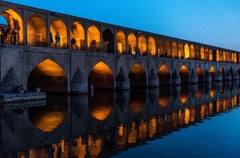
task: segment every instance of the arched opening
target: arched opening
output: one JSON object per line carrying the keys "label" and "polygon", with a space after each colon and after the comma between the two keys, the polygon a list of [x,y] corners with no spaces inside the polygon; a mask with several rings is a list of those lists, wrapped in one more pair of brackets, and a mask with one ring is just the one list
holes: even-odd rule
{"label": "arched opening", "polygon": [[114,76],[111,69],[110,69],[108,65],[107,65],[102,61],[100,61],[93,67],[89,74],[88,81],[89,89],[91,89],[91,87],[94,87],[94,89],[114,89]]}
{"label": "arched opening", "polygon": [[181,67],[179,72],[181,80],[181,84],[185,84],[189,83],[189,73],[188,68],[184,65],[182,66]]}
{"label": "arched opening", "polygon": [[226,78],[225,77],[225,71],[223,67],[221,67],[220,70],[220,72],[222,76],[222,77],[223,82]]}
{"label": "arched opening", "polygon": [[209,61],[213,61],[213,50],[211,49],[209,49]]}
{"label": "arched opening", "polygon": [[138,63],[136,63],[131,69],[129,73],[130,85],[132,87],[145,87],[146,85],[146,75],[145,71],[142,66]]}
{"label": "arched opening", "polygon": [[215,68],[212,66],[209,71],[211,76],[212,81],[215,81],[216,75]]}
{"label": "arched opening", "polygon": [[186,43],[184,46],[184,59],[189,59],[190,58],[190,54],[189,45]]}
{"label": "arched opening", "polygon": [[23,34],[23,23],[22,19],[19,15],[18,13],[11,9],[8,9],[2,13],[2,16],[6,19],[8,24],[7,28],[4,28],[6,32],[5,43],[10,44],[23,44],[24,35]]}
{"label": "arched opening", "polygon": [[99,51],[101,50],[100,43],[101,42],[100,37],[100,32],[98,28],[96,26],[92,25],[88,28],[87,32],[88,48],[89,50],[94,51]]}
{"label": "arched opening", "polygon": [[103,38],[104,42],[103,40],[104,48],[103,46],[104,51],[109,53],[113,53],[115,52],[114,47],[115,45],[114,40],[114,36],[111,30],[109,29],[105,29],[107,30],[103,31]]}
{"label": "arched opening", "polygon": [[147,46],[146,39],[143,35],[139,35],[141,36],[138,38],[138,53],[140,53],[140,55],[147,55]]}
{"label": "arched opening", "polygon": [[56,19],[51,23],[50,28],[50,34],[51,46],[57,48],[67,48],[67,29],[65,23],[63,21],[59,19]]}
{"label": "arched opening", "polygon": [[216,50],[216,60],[217,62],[220,61],[220,54],[219,50]]}
{"label": "arched opening", "polygon": [[84,29],[80,23],[78,22],[74,22],[71,27],[70,30],[71,47],[73,49],[79,49],[84,50],[85,48],[85,34]]}
{"label": "arched opening", "polygon": [[201,67],[197,67],[196,72],[198,76],[198,81],[199,83],[203,83],[204,81],[204,72],[202,68]]}
{"label": "arched opening", "polygon": [[195,59],[195,49],[194,45],[191,44],[190,47],[190,57],[191,59]]}
{"label": "arched opening", "polygon": [[164,55],[164,51],[163,40],[162,39],[158,39],[157,42],[157,50],[158,56],[159,56],[163,57]]}
{"label": "arched opening", "polygon": [[38,64],[32,71],[28,79],[28,90],[31,91],[36,91],[37,87],[41,89],[41,91],[52,92],[67,92],[67,78],[65,73],[61,67],[53,61],[49,59],[45,59],[45,60]]}
{"label": "arched opening", "polygon": [[106,91],[96,91],[94,94],[94,96],[89,96],[88,103],[89,110],[92,117],[96,119],[96,120],[103,121],[110,115],[113,109],[114,105],[114,94],[112,92]]}
{"label": "arched opening", "polygon": [[162,107],[167,108],[168,105],[170,100],[171,94],[171,87],[169,86],[164,87],[166,86],[161,86],[159,87],[159,91],[158,104]]}
{"label": "arched opening", "polygon": [[170,72],[167,66],[165,64],[161,66],[158,71],[159,80],[159,84],[162,85],[170,85],[171,83],[170,84],[171,80],[171,77]]}
{"label": "arched opening", "polygon": [[165,56],[170,58],[171,56],[172,58],[171,46],[171,42],[170,41],[166,39],[165,42],[165,54],[166,52]]}
{"label": "arched opening", "polygon": [[118,31],[116,35],[116,43],[117,53],[123,54],[121,53],[126,53],[126,39],[125,35],[122,31]]}
{"label": "arched opening", "polygon": [[65,97],[53,96],[49,96],[51,97],[47,97],[46,103],[47,101],[47,106],[31,107],[27,110],[28,112],[29,119],[34,126],[40,130],[44,132],[52,132],[58,128],[61,124],[67,115],[67,100]]}
{"label": "arched opening", "polygon": [[134,111],[135,114],[137,114],[141,113],[144,108],[146,104],[147,94],[146,96],[146,91],[143,89],[132,89],[130,93],[130,98],[129,105],[132,111]]}
{"label": "arched opening", "polygon": [[174,42],[172,44],[172,54],[173,58],[177,58],[178,57],[177,44],[178,43]]}
{"label": "arched opening", "polygon": [[207,48],[205,48],[205,60],[208,61],[209,59],[209,49]]}
{"label": "arched opening", "polygon": [[27,21],[27,44],[30,46],[37,46],[46,47],[47,45],[47,33],[46,24],[44,20],[39,16],[37,15],[32,15]]}
{"label": "arched opening", "polygon": [[183,44],[179,43],[181,44],[178,44],[178,58],[179,58],[183,59],[184,57],[184,51]]}
{"label": "arched opening", "polygon": [[155,56],[156,54],[156,45],[155,41],[153,37],[149,37],[148,42],[148,51],[150,55]]}
{"label": "arched opening", "polygon": [[131,54],[136,54],[136,38],[134,34],[132,33],[131,32],[128,36],[128,53]]}
{"label": "arched opening", "polygon": [[200,50],[200,58],[201,60],[205,60],[205,56],[204,47],[201,47]]}

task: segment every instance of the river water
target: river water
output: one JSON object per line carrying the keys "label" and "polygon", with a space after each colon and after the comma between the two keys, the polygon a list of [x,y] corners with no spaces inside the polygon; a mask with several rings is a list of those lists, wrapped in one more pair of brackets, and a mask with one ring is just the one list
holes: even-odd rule
{"label": "river water", "polygon": [[97,91],[91,92],[87,95],[76,95],[48,94],[46,102],[42,101],[30,102],[18,104],[7,104],[2,107],[0,114],[1,118],[0,157],[7,158],[56,158],[113,157],[119,158],[132,157],[142,158],[188,157],[200,158],[205,157],[214,158],[239,157],[240,153],[239,147],[240,135],[240,110],[239,105],[240,99],[238,83],[233,83],[215,84],[211,87],[207,86],[193,85],[173,87],[162,87],[154,89],[132,89],[129,91],[118,92],[110,91]]}

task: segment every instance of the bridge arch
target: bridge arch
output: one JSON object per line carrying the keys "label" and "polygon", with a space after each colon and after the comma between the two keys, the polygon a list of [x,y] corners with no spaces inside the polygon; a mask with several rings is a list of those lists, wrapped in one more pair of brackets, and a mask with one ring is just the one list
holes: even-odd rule
{"label": "bridge arch", "polygon": [[191,44],[190,47],[190,57],[191,59],[195,59],[195,48],[193,44]]}
{"label": "bridge arch", "polygon": [[39,88],[43,91],[50,92],[67,92],[67,78],[66,74],[62,68],[55,62],[52,60],[48,58],[41,62],[33,69],[29,75],[28,80],[27,86],[29,91],[34,91],[37,89],[35,88]]}
{"label": "bridge arch", "polygon": [[[10,37],[9,35],[6,42],[9,43],[14,43],[23,44],[24,37],[23,26],[23,22],[22,18],[17,11],[10,9],[8,9],[3,12],[2,13],[1,15],[7,20],[8,24],[8,29],[9,33],[7,33],[11,35]],[[12,37],[14,38],[11,38]]]}
{"label": "bridge arch", "polygon": [[214,82],[216,78],[216,74],[215,67],[214,66],[211,66],[209,70],[212,82],[213,80]]}
{"label": "bridge arch", "polygon": [[184,84],[189,83],[189,71],[186,65],[182,65],[180,69],[179,70],[179,74],[181,79],[181,83]]}
{"label": "bridge arch", "polygon": [[196,69],[196,71],[198,78],[198,82],[203,83],[204,81],[204,72],[202,68],[203,67],[198,66]]}
{"label": "bridge arch", "polygon": [[36,14],[34,15],[32,15],[27,21],[27,44],[30,46],[47,46],[47,33],[46,24],[42,17]]}
{"label": "bridge arch", "polygon": [[205,52],[204,47],[201,47],[200,50],[200,58],[201,60],[205,60]]}
{"label": "bridge arch", "polygon": [[115,51],[115,47],[114,36],[112,32],[108,27],[107,29],[103,31],[104,48],[104,52],[105,51],[109,53],[114,53]]}
{"label": "bridge arch", "polygon": [[178,42],[172,42],[172,54],[173,58],[178,58],[178,51],[177,46],[178,48],[177,43]]}
{"label": "bridge arch", "polygon": [[190,51],[188,43],[187,42],[184,46],[184,59],[189,59],[190,57]]}
{"label": "bridge arch", "polygon": [[[54,20],[50,25],[50,36],[52,44],[52,47],[56,47],[67,48],[68,43],[67,36],[67,28],[65,24],[62,20],[57,18],[57,19]],[[58,32],[60,36],[60,44],[58,47],[56,44],[56,38],[55,38],[57,34]]]}
{"label": "bridge arch", "polygon": [[93,69],[89,72],[88,79],[88,85],[90,90],[93,85],[94,89],[114,89],[114,76],[112,71],[108,65],[105,62],[101,61],[96,64],[96,65],[91,68]]}
{"label": "bridge arch", "polygon": [[171,77],[169,67],[168,69],[167,65],[164,64],[160,66],[158,70],[159,84],[162,85],[170,85],[171,83]]}
{"label": "bridge arch", "polygon": [[147,45],[146,38],[142,35],[140,35],[138,39],[138,51],[140,52],[137,52],[141,54],[139,55],[146,55],[147,51]]}
{"label": "bridge arch", "polygon": [[131,32],[128,36],[127,41],[128,39],[128,53],[131,54],[136,54],[136,49],[137,43],[136,36],[132,33]]}
{"label": "bridge arch", "polygon": [[143,87],[147,86],[147,77],[146,72],[143,67],[140,63],[136,63],[131,67],[128,77],[129,75],[130,85],[132,87]]}
{"label": "bridge arch", "polygon": [[123,54],[121,53],[126,53],[126,37],[123,31],[122,32],[121,30],[117,32],[116,35],[116,43],[117,53]]}
{"label": "bridge arch", "polygon": [[70,32],[71,46],[72,49],[79,49],[84,50],[85,46],[85,32],[83,27],[80,23],[76,21],[76,22],[73,23],[70,28]]}
{"label": "bridge arch", "polygon": [[94,25],[91,25],[87,30],[87,35],[88,49],[92,51],[100,51],[101,49],[100,43],[101,41],[100,36],[100,32],[98,28]]}
{"label": "bridge arch", "polygon": [[184,48],[182,43],[179,43],[178,46],[178,57],[182,59],[184,58]]}
{"label": "bridge arch", "polygon": [[149,37],[148,42],[148,51],[150,55],[155,56],[156,54],[156,43],[154,38],[153,37]]}
{"label": "bridge arch", "polygon": [[157,52],[158,56],[162,56],[160,57],[164,56],[164,51],[163,38],[162,40],[161,38],[157,40]]}

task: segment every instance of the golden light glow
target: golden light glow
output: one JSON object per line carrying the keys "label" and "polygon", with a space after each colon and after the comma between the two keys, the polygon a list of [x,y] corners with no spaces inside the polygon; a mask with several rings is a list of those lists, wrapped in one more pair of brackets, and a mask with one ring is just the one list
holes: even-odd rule
{"label": "golden light glow", "polygon": [[155,39],[153,37],[149,37],[148,42],[148,53],[149,51],[150,55],[155,56],[156,54],[156,48]]}
{"label": "golden light glow", "polygon": [[170,97],[171,96],[159,96],[158,99],[158,104],[162,107],[167,107]]}
{"label": "golden light glow", "polygon": [[190,54],[189,45],[186,43],[184,46],[184,59],[189,59],[190,58]]}
{"label": "golden light glow", "polygon": [[134,34],[132,33],[131,32],[128,36],[128,52],[131,54],[136,54],[136,38]]}
{"label": "golden light glow", "polygon": [[72,40],[74,38],[76,41],[75,45],[76,49],[84,49],[85,43],[85,32],[83,26],[78,22],[74,22],[71,27],[70,36],[70,40]]}
{"label": "golden light glow", "polygon": [[215,73],[215,68],[212,66],[210,69],[210,73],[213,74],[211,73]]}
{"label": "golden light glow", "polygon": [[23,23],[22,19],[19,15],[18,13],[11,9],[10,9],[6,10],[6,11],[2,13],[2,15],[7,21],[10,29],[13,29],[18,33],[19,37],[18,36],[19,40],[18,43],[22,44],[23,42],[23,37],[24,39],[23,32]]}
{"label": "golden light glow", "polygon": [[60,47],[65,48],[67,47],[67,28],[65,24],[62,20],[58,19],[56,19],[51,23],[50,27],[50,31],[52,35],[53,45],[51,46],[55,47],[56,41],[55,36],[57,33],[57,31],[60,35]]}
{"label": "golden light glow", "polygon": [[191,43],[190,48],[190,55],[193,60],[195,57],[195,49],[193,45]]}
{"label": "golden light glow", "polygon": [[146,39],[143,35],[140,35],[139,39],[138,37],[138,48],[140,52],[138,52],[142,55],[147,52],[147,46]]}
{"label": "golden light glow", "polygon": [[172,56],[171,47],[171,42],[169,40],[165,40],[165,53],[167,50],[167,57],[171,57]]}
{"label": "golden light glow", "polygon": [[163,41],[164,40],[161,39],[157,40],[157,48],[158,50],[157,51],[158,55],[162,56],[164,52]]}
{"label": "golden light glow", "polygon": [[80,137],[75,139],[74,142],[76,142],[77,145],[76,146],[72,146],[72,153],[79,158],[84,158],[86,156],[87,152],[87,146],[85,142],[84,143],[83,139],[81,135]]}
{"label": "golden light glow", "polygon": [[46,24],[44,20],[39,16],[37,15],[33,15],[35,16],[30,17],[27,22],[27,43],[28,45],[39,46],[46,46],[47,41],[46,30]]}
{"label": "golden light glow", "polygon": [[88,137],[88,150],[91,158],[92,157],[98,157],[99,153],[100,155],[102,145],[102,141],[101,138],[93,138],[90,134]]}
{"label": "golden light glow", "polygon": [[145,105],[142,101],[136,100],[135,101],[131,101],[130,104],[130,108],[137,114],[139,114],[143,109]]}
{"label": "golden light glow", "polygon": [[118,31],[116,35],[116,40],[117,48],[117,52],[120,53],[120,54],[124,52],[125,54],[126,52],[126,39],[125,35],[122,31]]}
{"label": "golden light glow", "polygon": [[159,69],[158,73],[159,72],[161,74],[169,74],[170,73],[168,68],[164,63]]}
{"label": "golden light glow", "polygon": [[53,61],[49,59],[47,59],[43,61],[37,65],[37,69],[41,70],[44,74],[48,76],[59,77],[65,76],[65,73],[60,66]]}
{"label": "golden light glow", "polygon": [[183,125],[184,123],[185,116],[183,115],[185,115],[185,111],[180,109],[178,112],[178,121],[179,125]]}
{"label": "golden light glow", "polygon": [[200,59],[203,60],[205,59],[205,56],[204,47],[201,47],[200,50]]}
{"label": "golden light glow", "polygon": [[153,119],[152,117],[149,123],[148,132],[149,130],[149,137],[153,138],[157,131],[157,120],[154,116]]}
{"label": "golden light glow", "polygon": [[128,141],[128,143],[132,144],[136,143],[137,137],[137,127],[135,122],[132,122],[131,127],[129,130]]}
{"label": "golden light glow", "polygon": [[209,61],[213,61],[213,52],[210,48],[209,53]]}
{"label": "golden light glow", "polygon": [[181,93],[179,97],[180,97],[180,100],[182,104],[186,104],[188,100],[188,95],[184,94]]}
{"label": "golden light glow", "polygon": [[120,148],[120,149],[124,147],[126,145],[127,139],[127,131],[126,127],[122,124],[121,123],[118,127],[118,132],[117,130],[118,135],[117,136],[117,140],[118,148]]}
{"label": "golden light glow", "polygon": [[187,73],[188,75],[188,68],[184,65],[183,64],[180,70],[180,73]]}
{"label": "golden light glow", "polygon": [[110,105],[104,105],[102,106],[98,106],[91,108],[91,115],[96,119],[102,121],[104,120],[111,114],[112,110],[112,106]]}
{"label": "golden light glow", "polygon": [[91,50],[100,50],[100,40],[101,42],[100,37],[100,32],[96,26],[92,25],[88,28],[87,32],[88,44],[88,48]]}
{"label": "golden light glow", "polygon": [[131,68],[130,73],[137,75],[144,74],[145,74],[145,71],[142,66],[138,63],[137,63]]}
{"label": "golden light glow", "polygon": [[184,122],[184,123],[188,125],[190,121],[190,109],[186,108],[185,109],[185,113],[184,117],[185,115]]}
{"label": "golden light glow", "polygon": [[183,58],[184,57],[184,53],[183,44],[178,44],[178,56],[179,58]]}
{"label": "golden light glow", "polygon": [[108,64],[107,66],[104,62],[100,61],[102,62],[97,63],[93,68],[92,70],[96,73],[102,75],[112,75],[112,71],[111,70],[108,66]]}
{"label": "golden light glow", "polygon": [[141,120],[139,127],[139,139],[140,139],[144,140],[147,136],[147,131],[148,127],[147,129],[148,126],[147,121],[145,121]]}
{"label": "golden light glow", "polygon": [[204,119],[205,117],[205,113],[206,107],[204,103],[203,105],[201,105],[200,113],[201,117],[201,119]]}
{"label": "golden light glow", "polygon": [[178,57],[177,47],[177,43],[175,42],[173,42],[172,45],[172,56],[174,57]]}

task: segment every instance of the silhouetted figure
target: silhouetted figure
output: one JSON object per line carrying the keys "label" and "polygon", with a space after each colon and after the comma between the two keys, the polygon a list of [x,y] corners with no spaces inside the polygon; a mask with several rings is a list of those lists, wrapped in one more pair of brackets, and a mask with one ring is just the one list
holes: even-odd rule
{"label": "silhouetted figure", "polygon": [[56,47],[59,48],[60,48],[60,35],[58,31],[55,36],[56,43]]}
{"label": "silhouetted figure", "polygon": [[76,46],[76,40],[77,39],[73,38],[71,40],[71,48],[75,50]]}

